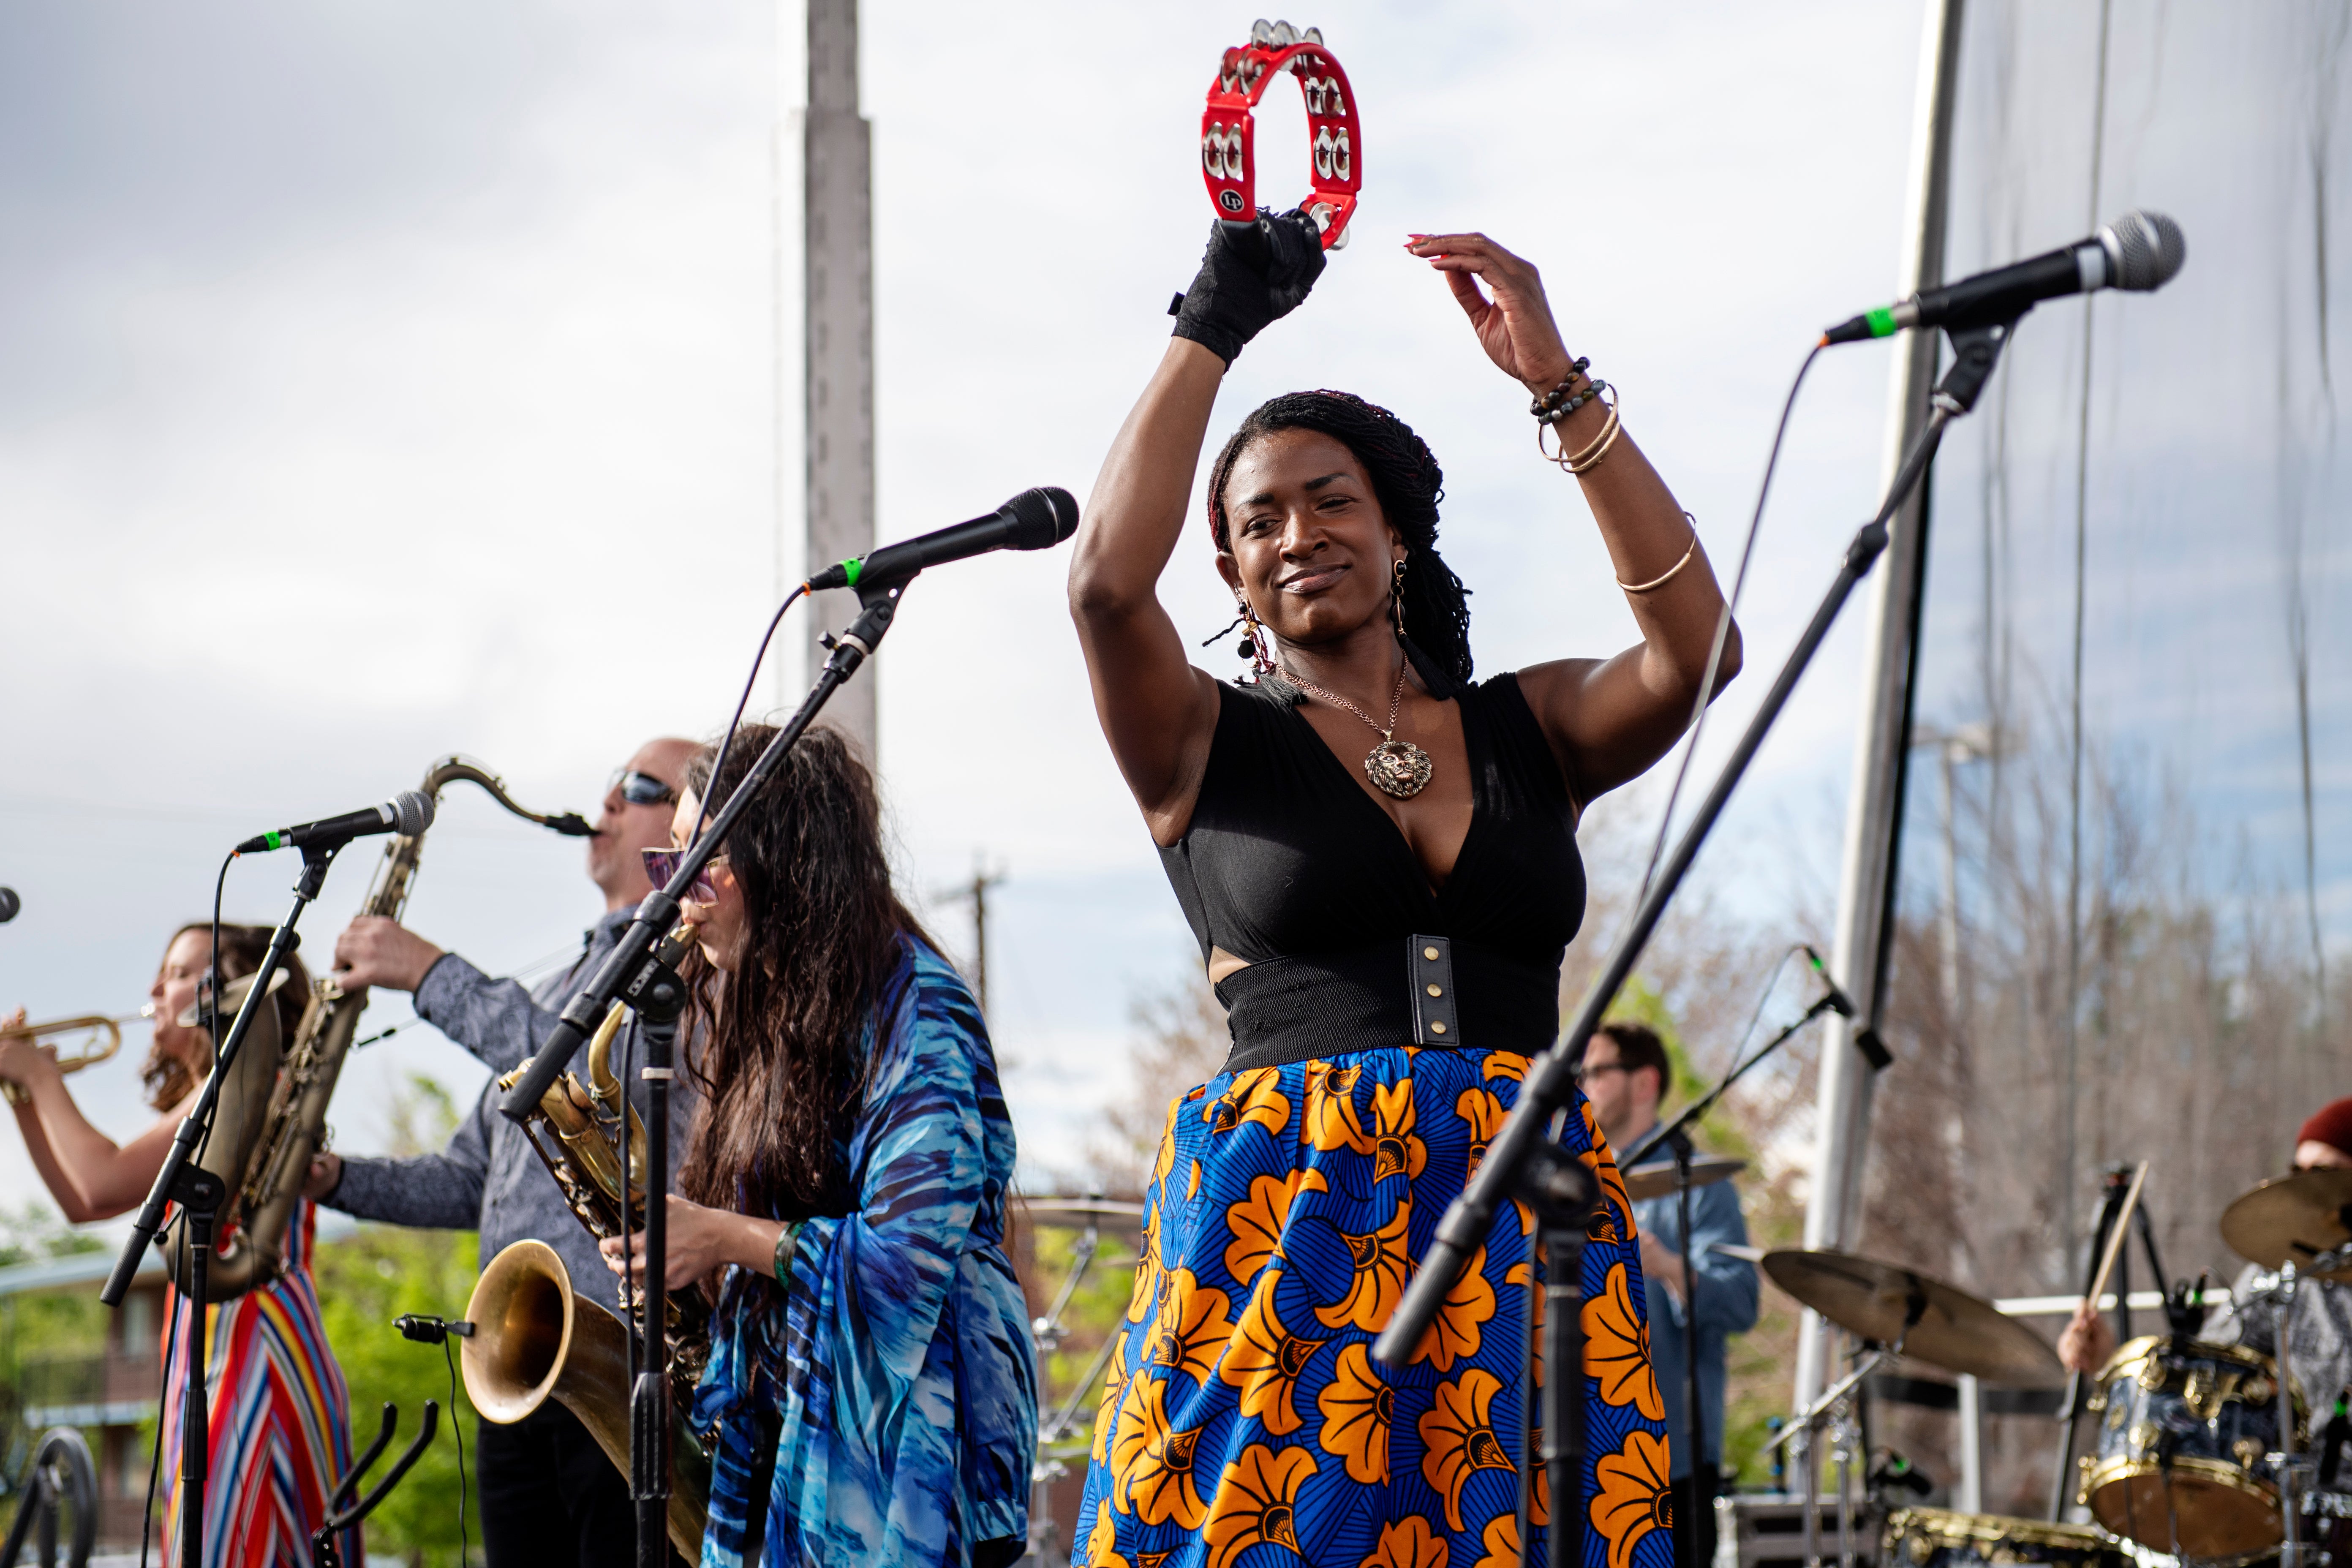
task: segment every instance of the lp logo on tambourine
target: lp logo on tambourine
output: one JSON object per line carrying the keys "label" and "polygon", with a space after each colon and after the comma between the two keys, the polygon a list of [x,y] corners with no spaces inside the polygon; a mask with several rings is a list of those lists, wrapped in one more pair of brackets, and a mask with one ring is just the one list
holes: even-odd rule
{"label": "lp logo on tambourine", "polygon": [[1360,189],[1361,139],[1350,84],[1315,27],[1297,31],[1286,21],[1260,21],[1255,22],[1249,45],[1226,50],[1202,114],[1201,145],[1205,184],[1221,219],[1246,222],[1255,216],[1253,111],[1275,74],[1286,71],[1299,78],[1308,119],[1310,192],[1299,204],[1321,225],[1326,249],[1341,246]]}

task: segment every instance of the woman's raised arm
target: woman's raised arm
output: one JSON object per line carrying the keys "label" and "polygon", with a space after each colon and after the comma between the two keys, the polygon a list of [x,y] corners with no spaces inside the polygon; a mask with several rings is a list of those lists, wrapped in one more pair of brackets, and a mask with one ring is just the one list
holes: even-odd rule
{"label": "woman's raised arm", "polygon": [[1192,665],[1182,638],[1157,597],[1156,586],[1181,534],[1208,422],[1224,371],[1251,337],[1302,301],[1324,264],[1319,232],[1311,218],[1295,213],[1261,216],[1254,225],[1217,225],[1198,275],[1178,310],[1175,339],[1114,442],[1085,510],[1073,554],[1068,592],[1100,721],[1120,768],[1158,843],[1172,844],[1187,825],[1214,729],[1218,700],[1214,679]]}

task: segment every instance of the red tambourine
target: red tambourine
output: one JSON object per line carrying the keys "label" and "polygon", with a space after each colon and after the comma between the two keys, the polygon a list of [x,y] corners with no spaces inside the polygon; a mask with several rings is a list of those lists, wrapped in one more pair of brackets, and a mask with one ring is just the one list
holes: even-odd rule
{"label": "red tambourine", "polygon": [[1202,154],[1205,184],[1220,219],[1246,223],[1255,217],[1253,111],[1275,74],[1286,70],[1297,76],[1304,94],[1310,142],[1311,190],[1299,205],[1319,222],[1326,250],[1341,246],[1360,189],[1361,141],[1352,90],[1343,69],[1326,47],[1317,27],[1297,31],[1286,21],[1260,21],[1254,25],[1249,45],[1225,50],[1218,76],[1208,94],[1202,121]]}

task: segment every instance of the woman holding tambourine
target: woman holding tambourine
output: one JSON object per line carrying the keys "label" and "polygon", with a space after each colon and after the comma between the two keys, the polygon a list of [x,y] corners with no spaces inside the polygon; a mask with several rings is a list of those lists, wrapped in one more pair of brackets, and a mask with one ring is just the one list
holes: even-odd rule
{"label": "woman holding tambourine", "polygon": [[[1443,275],[1488,358],[1532,394],[1541,447],[1580,483],[1643,639],[1612,658],[1563,658],[1474,682],[1465,587],[1436,553],[1440,466],[1403,420],[1343,391],[1289,394],[1255,409],[1228,437],[1209,469],[1206,518],[1255,679],[1230,685],[1196,668],[1154,587],[1176,546],[1222,377],[1246,342],[1305,300],[1324,263],[1324,226],[1304,210],[1217,226],[1158,368],[1108,456],[1076,542],[1070,595],[1104,731],[1156,843],[1230,1020],[1234,1052],[1218,1076],[1174,1102],[1148,1187],[1143,1257],[1098,1413],[1092,1468],[1073,1543],[1080,1563],[1231,1566],[1262,1542],[1331,1565],[1517,1563],[1522,1479],[1532,1479],[1533,1532],[1547,1526],[1544,1489],[1530,1469],[1522,1363],[1534,1247],[1526,1213],[1505,1211],[1409,1367],[1391,1370],[1369,1356],[1434,1226],[1512,1106],[1529,1058],[1557,1037],[1559,963],[1583,915],[1584,879],[1573,833],[1584,807],[1657,762],[1689,722],[1724,602],[1691,523],[1559,333],[1535,268],[1479,234],[1410,236],[1405,249]],[[1606,1198],[1584,1255],[1587,1562],[1608,1568],[1666,1568],[1673,1563],[1664,1414],[1648,1361],[1639,1250],[1612,1156],[1580,1099],[1565,1141],[1600,1171]],[[1727,639],[1717,683],[1737,671],[1737,632]]]}

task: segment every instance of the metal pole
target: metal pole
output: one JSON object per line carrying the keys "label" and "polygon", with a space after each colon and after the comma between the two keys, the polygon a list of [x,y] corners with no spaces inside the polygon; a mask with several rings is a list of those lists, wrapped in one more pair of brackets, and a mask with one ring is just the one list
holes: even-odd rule
{"label": "metal pole", "polygon": [[[1818,1101],[1820,1137],[1803,1237],[1807,1248],[1849,1247],[1856,1226],[1868,1134],[1872,1070],[1853,1044],[1855,1029],[1873,1024],[1883,1010],[1878,957],[1885,940],[1895,822],[1908,739],[1906,723],[1915,606],[1925,563],[1926,488],[1923,483],[1892,520],[1886,566],[1871,584],[1861,712],[1843,858],[1833,965],[1852,993],[1860,1018],[1830,1018],[1823,1040]],[[1942,282],[1953,115],[1964,0],[1927,0],[1904,253],[1898,293],[1908,294]],[[1938,345],[1933,331],[1908,331],[1899,338],[1892,378],[1887,451],[1890,473],[1927,420]],[[1793,1399],[1801,1407],[1811,1404],[1824,1382],[1827,1351],[1824,1321],[1808,1309],[1801,1325]]]}
{"label": "metal pole", "polygon": [[[805,571],[868,552],[876,541],[873,387],[871,156],[870,125],[859,111],[857,0],[806,0],[807,106],[802,116],[804,490]],[[826,722],[859,742],[869,760],[877,755],[876,686],[870,680],[844,688],[826,715]],[[827,655],[816,640],[838,620],[847,600],[836,593],[806,618],[809,669],[820,668]]]}

